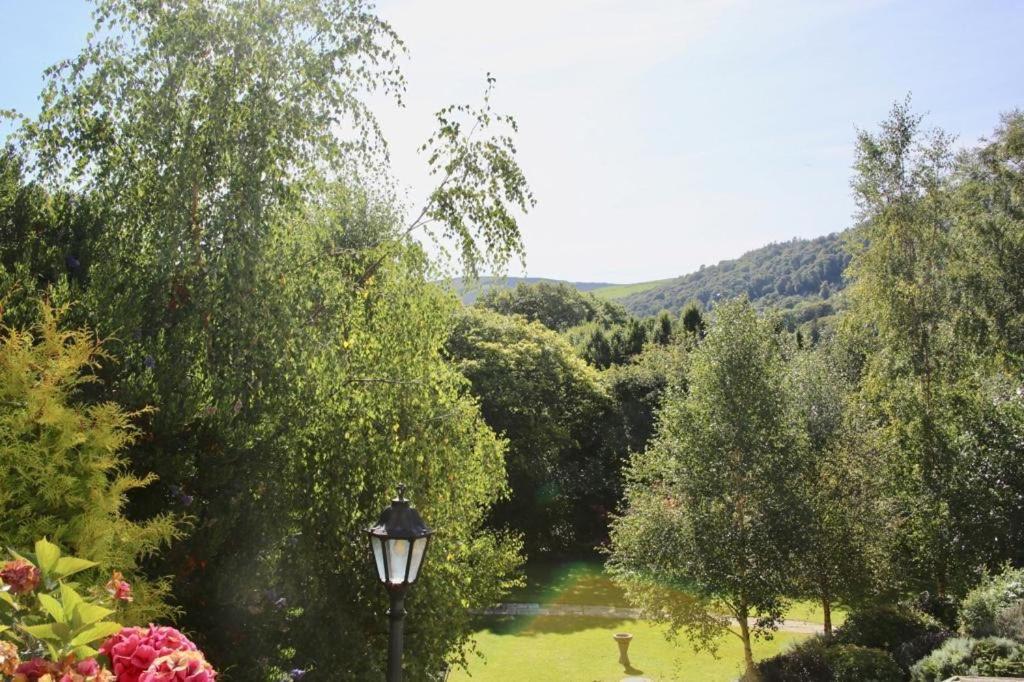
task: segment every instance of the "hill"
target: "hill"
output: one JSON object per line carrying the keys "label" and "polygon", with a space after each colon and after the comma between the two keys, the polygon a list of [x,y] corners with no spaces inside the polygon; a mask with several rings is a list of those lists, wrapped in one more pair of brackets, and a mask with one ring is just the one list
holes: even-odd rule
{"label": "hill", "polygon": [[630,284],[620,284],[604,286],[590,291],[595,296],[603,300],[614,301],[618,302],[631,295],[640,293],[666,284],[675,280],[671,279],[656,280]]}
{"label": "hill", "polygon": [[796,239],[781,243],[775,243],[747,252],[737,259],[724,261],[678,278],[634,285],[621,285],[592,291],[595,295],[621,303],[632,313],[639,316],[654,315],[665,309],[678,313],[690,300],[698,300],[707,308],[716,301],[731,298],[745,293],[759,308],[773,308],[804,311],[808,319],[830,314],[831,304],[827,301],[844,286],[843,273],[850,260],[843,233],[834,233],[817,239]]}
{"label": "hill", "polygon": [[732,298],[745,293],[759,309],[774,308],[791,311],[796,323],[833,314],[836,302],[832,297],[844,288],[843,273],[850,260],[843,233],[834,233],[814,239],[798,239],[772,244],[750,251],[735,259],[722,261],[681,277],[628,284],[617,284],[594,282],[572,282],[551,278],[529,277],[483,277],[477,282],[466,282],[457,278],[451,283],[465,304],[471,304],[485,291],[495,288],[511,289],[520,283],[533,284],[541,282],[570,284],[579,291],[591,293],[599,299],[620,303],[632,314],[641,317],[655,315],[664,309],[678,314],[689,301],[696,300],[706,307],[712,307],[715,301]]}
{"label": "hill", "polygon": [[519,284],[534,284],[542,282],[553,283],[567,283],[582,292],[601,290],[630,285],[619,285],[602,282],[569,282],[557,279],[537,277],[480,277],[478,281],[467,281],[461,278],[454,278],[451,283],[457,293],[461,298],[464,304],[472,304],[481,294],[490,289],[497,288],[513,289]]}

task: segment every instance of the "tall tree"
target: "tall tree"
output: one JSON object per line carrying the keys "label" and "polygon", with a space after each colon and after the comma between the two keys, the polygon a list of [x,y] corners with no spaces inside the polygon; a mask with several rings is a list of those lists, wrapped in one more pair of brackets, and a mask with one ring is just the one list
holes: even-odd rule
{"label": "tall tree", "polygon": [[[965,328],[975,327],[973,311],[963,310],[965,274],[977,267],[967,248],[971,242],[955,231],[959,206],[949,137],[939,131],[926,131],[906,102],[897,104],[878,134],[860,132],[854,185],[861,210],[861,225],[854,234],[860,243],[851,265],[850,311],[843,328],[850,342],[867,351],[859,395],[877,428],[875,441],[884,472],[890,527],[884,535],[891,543],[889,554],[899,567],[891,574],[903,580],[902,588],[926,589],[942,595],[962,591],[973,578],[973,566],[998,560],[1000,553],[993,539],[1016,534],[1003,523],[1010,512],[1002,492],[1008,480],[1017,480],[1014,468],[993,467],[997,460],[985,456],[984,441],[1010,395],[990,353],[982,350]],[[993,445],[998,452],[1006,452],[1006,440]]]}
{"label": "tall tree", "polygon": [[[671,628],[686,631],[697,648],[714,649],[719,636],[729,632],[741,638],[747,670],[753,672],[752,637],[769,632],[783,616],[783,595],[791,591],[795,555],[801,544],[804,511],[798,489],[804,470],[804,444],[787,391],[780,337],[771,322],[760,320],[748,301],[738,300],[716,306],[716,317],[701,345],[690,355],[687,392],[675,386],[664,401],[653,446],[633,460],[628,472],[625,512],[613,522],[611,571],[626,587],[631,598],[654,618],[667,620]],[[735,619],[739,632],[729,629]]]}
{"label": "tall tree", "polygon": [[461,316],[446,347],[458,368],[469,379],[487,424],[508,441],[507,466],[511,496],[493,509],[493,523],[522,532],[530,552],[566,552],[591,547],[603,538],[608,513],[617,501],[619,460],[604,445],[603,434],[610,422],[613,405],[599,379],[598,372],[581,359],[563,338],[540,324],[478,308],[469,308]]}
{"label": "tall tree", "polygon": [[808,448],[808,470],[800,490],[809,512],[805,519],[806,542],[796,570],[798,595],[815,599],[822,605],[826,637],[832,634],[832,609],[836,601],[854,605],[868,598],[875,586],[873,557],[876,549],[878,511],[874,477],[863,439],[865,429],[858,411],[850,405],[853,385],[848,373],[843,371],[829,346],[821,345],[797,353],[788,361],[789,389]]}
{"label": "tall tree", "polygon": [[956,207],[954,229],[957,239],[963,246],[963,259],[955,272],[962,280],[962,309],[974,314],[965,331],[974,332],[983,349],[998,352],[1018,371],[1024,364],[1024,169],[1024,113],[1016,111],[1006,115],[992,137],[980,146],[962,153],[956,166]]}
{"label": "tall tree", "polygon": [[87,196],[98,212],[81,312],[101,334],[118,336],[121,365],[107,368],[101,398],[113,397],[130,409],[156,406],[130,456],[137,471],[159,473],[161,482],[132,499],[136,514],[180,504],[195,520],[193,534],[156,571],[172,570],[186,617],[219,667],[237,667],[241,679],[280,678],[282,668],[312,668],[313,679],[370,679],[380,674],[382,596],[368,568],[360,529],[374,518],[400,480],[406,482],[425,517],[440,529],[435,553],[447,559],[427,568],[409,607],[429,611],[409,639],[411,674],[423,677],[460,658],[470,630],[467,609],[493,603],[515,561],[516,545],[481,529],[486,510],[504,491],[501,445],[483,423],[464,382],[440,354],[455,311],[451,300],[426,282],[435,275],[411,233],[428,230],[455,243],[466,270],[500,265],[523,250],[515,215],[533,203],[511,145],[515,122],[483,105],[445,108],[424,151],[439,183],[416,219],[404,224],[387,187],[384,144],[362,94],[376,89],[400,95],[403,81],[395,60],[402,47],[395,33],[360,0],[324,3],[314,0],[204,1],[98,0],[95,29],[81,55],[50,70],[39,119],[26,124],[22,139],[41,178]]}

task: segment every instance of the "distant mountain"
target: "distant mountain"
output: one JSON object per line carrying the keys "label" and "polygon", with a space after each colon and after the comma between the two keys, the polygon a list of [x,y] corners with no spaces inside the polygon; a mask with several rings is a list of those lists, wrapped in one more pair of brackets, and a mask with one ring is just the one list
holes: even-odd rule
{"label": "distant mountain", "polygon": [[706,308],[715,302],[746,294],[758,308],[800,309],[806,319],[831,314],[829,299],[844,287],[843,272],[851,260],[842,233],[834,233],[817,239],[795,239],[787,242],[771,244],[748,252],[734,260],[727,260],[674,279],[598,289],[592,292],[597,296],[622,303],[633,315],[643,316],[654,315],[664,309],[678,313],[690,300],[699,300]]}
{"label": "distant mountain", "polygon": [[583,292],[619,286],[614,284],[602,282],[572,282],[565,280],[535,277],[482,277],[477,281],[467,281],[462,278],[455,278],[452,282],[453,287],[464,303],[468,305],[473,303],[479,295],[491,288],[513,288],[520,283],[531,284],[542,282],[556,283],[563,282],[568,284]]}

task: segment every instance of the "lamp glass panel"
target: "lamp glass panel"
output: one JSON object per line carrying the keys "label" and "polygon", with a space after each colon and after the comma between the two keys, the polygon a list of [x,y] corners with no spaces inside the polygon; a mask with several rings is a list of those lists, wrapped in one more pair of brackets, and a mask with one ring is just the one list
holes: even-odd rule
{"label": "lamp glass panel", "polygon": [[385,570],[383,541],[379,538],[375,536],[371,536],[371,545],[379,577],[382,582],[386,582],[387,578]]}
{"label": "lamp glass panel", "polygon": [[409,572],[409,582],[411,583],[416,580],[420,569],[427,544],[428,538],[424,537],[413,540],[411,556],[411,564]]}
{"label": "lamp glass panel", "polygon": [[400,584],[405,581],[407,564],[410,552],[410,541],[406,539],[388,539],[388,559],[389,581],[394,584]]}

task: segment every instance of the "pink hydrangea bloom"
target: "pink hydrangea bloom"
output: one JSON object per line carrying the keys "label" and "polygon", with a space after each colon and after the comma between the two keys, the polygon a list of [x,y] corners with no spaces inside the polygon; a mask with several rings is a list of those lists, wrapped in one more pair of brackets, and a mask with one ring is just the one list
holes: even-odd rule
{"label": "pink hydrangea bloom", "polygon": [[118,682],[139,682],[141,676],[157,659],[177,652],[188,651],[196,651],[196,646],[181,633],[172,627],[159,627],[151,624],[148,628],[134,627],[125,628],[108,639],[100,648],[100,653],[105,654],[110,661]]}
{"label": "pink hydrangea bloom", "polygon": [[23,559],[18,559],[4,563],[0,568],[0,583],[4,584],[12,594],[23,594],[33,591],[38,585],[41,577],[40,570],[33,564]]}
{"label": "pink hydrangea bloom", "polygon": [[103,667],[93,658],[89,658],[78,662],[70,669],[66,670],[60,678],[59,682],[115,682],[115,678],[111,672]]}
{"label": "pink hydrangea bloom", "polygon": [[18,665],[16,669],[13,678],[14,682],[35,682],[43,677],[57,673],[57,668],[53,663],[40,658],[34,658]]}
{"label": "pink hydrangea bloom", "polygon": [[200,652],[196,651],[178,651],[158,659],[140,676],[140,682],[213,682],[216,678],[216,673]]}

